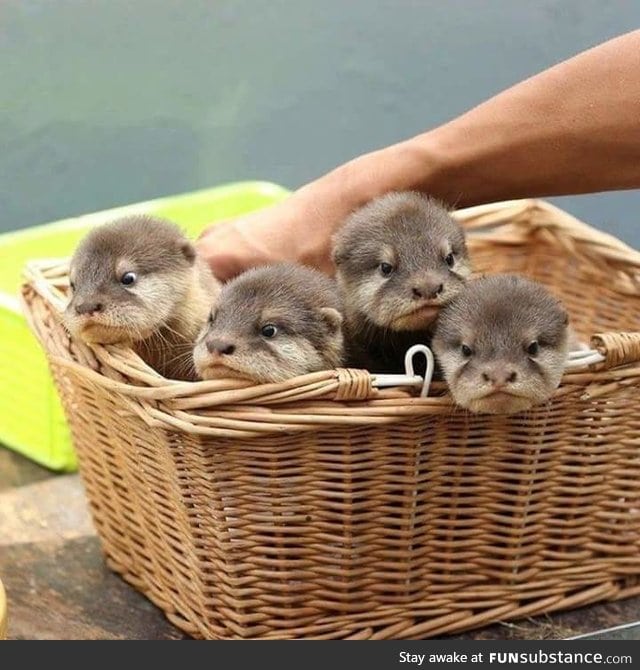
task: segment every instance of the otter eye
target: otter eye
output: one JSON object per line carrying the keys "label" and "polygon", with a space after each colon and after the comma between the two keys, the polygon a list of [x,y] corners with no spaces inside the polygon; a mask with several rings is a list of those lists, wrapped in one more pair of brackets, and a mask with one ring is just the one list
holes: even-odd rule
{"label": "otter eye", "polygon": [[120,280],[122,284],[127,286],[131,285],[136,281],[137,277],[135,273],[133,272],[127,272],[122,275],[122,276]]}
{"label": "otter eye", "polygon": [[71,281],[70,280],[69,286],[70,284],[70,289],[73,291],[75,291],[75,283]]}
{"label": "otter eye", "polygon": [[392,273],[394,269],[392,265],[389,263],[383,262],[379,264],[379,269],[382,275],[382,276],[387,277]]}
{"label": "otter eye", "polygon": [[445,262],[449,267],[453,267],[455,260],[454,255],[451,251],[445,258]]}
{"label": "otter eye", "polygon": [[272,324],[265,324],[261,329],[261,335],[266,338],[270,339],[276,336],[278,330],[276,326]]}
{"label": "otter eye", "polygon": [[209,313],[208,322],[209,325],[212,325],[215,319],[215,314],[213,311]]}
{"label": "otter eye", "polygon": [[468,346],[468,345],[464,344],[461,347],[461,351],[463,356],[467,358],[471,357],[473,353],[472,349]]}
{"label": "otter eye", "polygon": [[536,356],[539,352],[539,345],[538,341],[534,340],[528,345],[527,349],[527,353],[531,356]]}

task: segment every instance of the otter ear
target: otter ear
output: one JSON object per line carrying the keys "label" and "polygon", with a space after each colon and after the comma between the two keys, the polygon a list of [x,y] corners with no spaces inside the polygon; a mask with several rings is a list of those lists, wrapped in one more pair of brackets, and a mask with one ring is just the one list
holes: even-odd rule
{"label": "otter ear", "polygon": [[569,313],[564,304],[559,301],[557,301],[557,305],[561,313],[562,321],[562,325],[564,326],[568,326],[570,321],[570,318]]}
{"label": "otter ear", "polygon": [[339,311],[333,308],[321,308],[319,311],[322,318],[329,328],[331,332],[335,333],[340,330],[343,320],[343,318]]}
{"label": "otter ear", "polygon": [[194,245],[189,241],[181,241],[179,247],[180,251],[189,264],[194,264],[196,257],[196,250]]}
{"label": "otter ear", "polygon": [[344,262],[348,259],[348,255],[341,249],[336,245],[332,250],[332,259],[333,263],[337,266]]}
{"label": "otter ear", "polygon": [[332,247],[331,256],[333,263],[337,266],[349,259],[349,254],[347,250],[348,245],[344,244],[340,232],[338,232],[333,238],[332,243],[333,241]]}

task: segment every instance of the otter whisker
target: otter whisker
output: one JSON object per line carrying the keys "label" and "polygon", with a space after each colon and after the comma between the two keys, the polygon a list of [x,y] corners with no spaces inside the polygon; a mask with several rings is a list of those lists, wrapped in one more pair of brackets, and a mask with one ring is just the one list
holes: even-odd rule
{"label": "otter whisker", "polygon": [[[130,343],[144,360],[161,373],[170,376],[183,373],[187,368],[186,360],[172,360],[191,349],[220,287],[205,262],[197,256],[195,249],[175,224],[152,216],[134,214],[95,228],[81,241],[70,262],[70,277],[75,285],[70,303],[65,314],[65,324],[73,336],[92,342],[107,344],[119,342]],[[174,362],[177,370],[170,370]]]}
{"label": "otter whisker", "polygon": [[434,313],[454,296],[461,279],[453,271],[467,264],[468,258],[464,230],[443,205],[424,195],[410,192],[388,194],[374,200],[351,215],[335,235],[333,255],[345,313],[345,332],[352,365],[380,372],[394,372],[402,370],[405,351],[415,344],[422,344],[429,339],[434,327]]}
{"label": "otter whisker", "polygon": [[568,321],[565,308],[540,284],[516,275],[496,275],[481,278],[469,283],[440,314],[433,340],[433,349],[454,400],[458,405],[477,413],[504,414],[527,412],[534,406],[548,401],[559,384],[565,366],[568,344]]}
{"label": "otter whisker", "polygon": [[215,320],[204,328],[195,351],[195,368],[202,378],[218,378],[227,376],[248,378],[260,383],[281,381],[296,375],[334,367],[343,361],[343,342],[339,300],[335,281],[315,270],[291,264],[278,264],[247,271],[223,286],[217,303]]}

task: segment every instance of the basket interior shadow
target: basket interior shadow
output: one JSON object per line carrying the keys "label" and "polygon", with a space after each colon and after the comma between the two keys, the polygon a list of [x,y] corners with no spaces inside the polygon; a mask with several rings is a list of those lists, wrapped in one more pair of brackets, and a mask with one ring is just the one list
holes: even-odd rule
{"label": "basket interior shadow", "polygon": [[489,272],[519,272],[539,280],[566,303],[576,332],[594,341],[606,362],[567,373],[550,403],[514,417],[473,415],[454,407],[442,387],[435,384],[433,397],[420,398],[403,388],[376,389],[365,370],[330,370],[275,384],[252,386],[237,380],[190,383],[162,379],[130,351],[116,346],[90,348],[70,339],[59,321],[68,284],[66,264],[30,264],[22,296],[29,322],[46,351],[69,420],[91,509],[108,564],[165,611],[170,620],[193,636],[205,638],[421,638],[640,593],[640,254],[541,201],[518,201],[478,207],[457,213],[468,229],[475,268]]}

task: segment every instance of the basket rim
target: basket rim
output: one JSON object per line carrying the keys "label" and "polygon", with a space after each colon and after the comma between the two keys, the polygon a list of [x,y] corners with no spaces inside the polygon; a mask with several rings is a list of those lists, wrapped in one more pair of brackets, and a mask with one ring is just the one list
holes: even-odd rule
{"label": "basket rim", "polygon": [[[52,364],[72,375],[119,395],[150,424],[159,424],[192,433],[236,437],[268,433],[307,430],[335,424],[365,425],[397,422],[409,416],[468,413],[455,405],[442,382],[435,382],[431,387],[439,394],[421,398],[402,388],[376,389],[373,384],[374,375],[368,371],[342,368],[303,375],[280,383],[260,384],[234,379],[189,382],[166,379],[146,364],[133,350],[117,345],[89,345],[73,342],[83,363],[73,360],[66,347],[53,347],[50,334],[33,304],[37,299],[59,318],[67,303],[63,289],[67,282],[68,260],[53,259],[29,262],[25,268],[22,304],[28,323],[43,345]],[[524,244],[540,230],[571,239],[589,254],[598,254],[629,280],[621,286],[622,292],[640,296],[640,253],[613,237],[592,228],[554,206],[539,200],[522,200],[480,205],[454,214],[484,240],[509,244]],[[595,333],[591,343],[606,358],[604,363],[565,371],[561,384],[548,403],[532,408],[527,414],[543,410],[579,386],[584,399],[611,392],[640,378],[640,333]],[[206,413],[215,408],[216,416]]]}
{"label": "basket rim", "polygon": [[[541,228],[554,232],[559,236],[565,236],[595,253],[615,263],[626,264],[635,269],[640,269],[640,252],[621,240],[582,221],[558,207],[542,199],[531,198],[527,199],[504,201],[474,206],[452,212],[453,216],[472,234],[502,226],[504,228],[510,225],[518,228],[529,237]],[[526,241],[521,238],[512,240],[511,244]]]}

